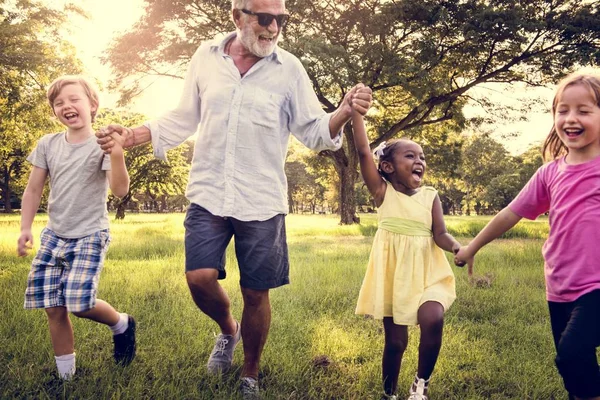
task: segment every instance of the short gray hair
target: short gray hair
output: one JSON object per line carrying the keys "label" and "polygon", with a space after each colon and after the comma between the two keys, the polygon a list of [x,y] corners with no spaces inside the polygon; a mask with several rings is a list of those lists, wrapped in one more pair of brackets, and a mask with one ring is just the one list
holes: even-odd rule
{"label": "short gray hair", "polygon": [[232,10],[235,9],[240,9],[247,8],[248,4],[250,0],[232,0]]}

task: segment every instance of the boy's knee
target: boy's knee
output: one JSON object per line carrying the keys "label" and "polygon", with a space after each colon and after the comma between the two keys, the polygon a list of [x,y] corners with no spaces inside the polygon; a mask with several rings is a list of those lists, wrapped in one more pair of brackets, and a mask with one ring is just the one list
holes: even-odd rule
{"label": "boy's knee", "polygon": [[49,320],[60,320],[68,317],[68,313],[65,307],[53,307],[49,308],[46,308],[45,311]]}

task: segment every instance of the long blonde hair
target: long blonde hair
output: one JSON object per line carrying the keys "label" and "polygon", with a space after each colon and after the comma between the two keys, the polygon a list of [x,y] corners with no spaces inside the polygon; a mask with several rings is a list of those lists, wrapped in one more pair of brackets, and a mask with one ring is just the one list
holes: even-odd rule
{"label": "long blonde hair", "polygon": [[[552,107],[553,120],[556,112],[556,109],[562,95],[567,88],[576,85],[581,85],[588,89],[595,100],[597,106],[600,107],[600,76],[589,73],[573,73],[564,78],[557,86],[556,93],[553,100]],[[556,159],[568,153],[568,149],[560,139],[557,132],[554,123],[544,143],[542,150],[542,154],[544,161]]]}

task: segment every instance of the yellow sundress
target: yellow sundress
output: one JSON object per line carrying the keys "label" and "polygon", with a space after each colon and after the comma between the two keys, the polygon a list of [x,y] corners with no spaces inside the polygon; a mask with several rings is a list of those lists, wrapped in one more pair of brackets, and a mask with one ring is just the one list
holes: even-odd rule
{"label": "yellow sundress", "polygon": [[394,323],[400,325],[417,325],[417,313],[420,306],[427,301],[439,302],[446,312],[455,299],[455,280],[453,272],[443,250],[436,245],[432,236],[432,205],[437,193],[434,188],[425,186],[412,196],[397,191],[388,182],[384,200],[378,211],[378,229],[375,236],[366,273],[359,295],[355,313],[371,315],[376,319],[393,316]]}

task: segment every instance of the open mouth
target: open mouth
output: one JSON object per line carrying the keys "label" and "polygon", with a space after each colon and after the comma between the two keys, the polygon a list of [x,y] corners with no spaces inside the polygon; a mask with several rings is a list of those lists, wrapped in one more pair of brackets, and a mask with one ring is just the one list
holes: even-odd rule
{"label": "open mouth", "polygon": [[259,35],[259,41],[263,43],[269,43],[269,44],[273,42],[274,38],[269,36]]}
{"label": "open mouth", "polygon": [[69,121],[78,117],[78,114],[73,112],[69,112],[69,113],[64,114],[64,118]]}
{"label": "open mouth", "polygon": [[567,137],[572,138],[576,137],[582,134],[583,133],[583,129],[577,128],[565,128],[564,131]]}
{"label": "open mouth", "polygon": [[421,182],[422,179],[424,174],[424,169],[419,167],[413,170],[412,173],[413,178],[418,182]]}

